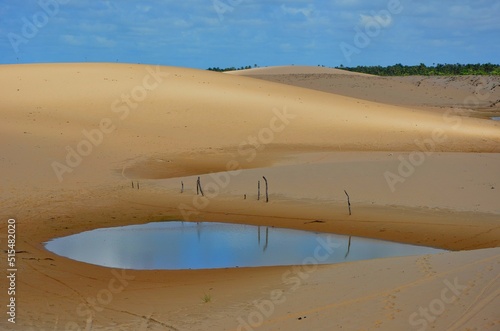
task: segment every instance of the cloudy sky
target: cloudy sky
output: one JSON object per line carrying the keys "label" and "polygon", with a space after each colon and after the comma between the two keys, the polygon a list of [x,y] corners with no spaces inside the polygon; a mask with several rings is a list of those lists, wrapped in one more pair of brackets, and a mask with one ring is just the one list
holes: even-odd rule
{"label": "cloudy sky", "polygon": [[255,65],[261,66],[295,64],[335,66],[411,64],[500,62],[500,1],[494,0],[238,0],[21,0],[0,0],[0,63],[65,62],[121,62],[159,64],[199,68]]}

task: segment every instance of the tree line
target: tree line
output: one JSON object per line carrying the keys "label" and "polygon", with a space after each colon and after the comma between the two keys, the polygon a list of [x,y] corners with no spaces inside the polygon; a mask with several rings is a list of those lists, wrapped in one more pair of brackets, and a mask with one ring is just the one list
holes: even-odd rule
{"label": "tree line", "polygon": [[435,64],[432,66],[427,66],[422,63],[418,65],[411,66],[399,64],[384,67],[380,66],[368,66],[346,67],[342,65],[335,68],[356,72],[382,76],[400,76],[421,75],[425,76],[438,75],[446,76],[457,75],[500,75],[500,65],[488,63],[484,64]]}
{"label": "tree line", "polygon": [[[413,75],[430,76],[436,75],[439,76],[468,75],[500,75],[500,65],[498,64],[487,63],[483,64],[435,64],[432,66],[427,66],[422,63],[418,65],[403,65],[400,63],[388,66],[366,66],[346,67],[341,65],[334,68],[344,70],[381,76],[409,76]],[[211,67],[206,70],[221,72],[241,70],[256,68],[259,66],[255,64],[252,66],[250,65],[238,67],[228,67],[224,68],[216,67]],[[317,65],[324,68],[324,65]]]}
{"label": "tree line", "polygon": [[233,67],[222,68],[216,67],[211,67],[206,70],[220,72],[232,71],[250,69],[259,67],[255,63],[253,67],[249,65],[240,67],[239,68]]}

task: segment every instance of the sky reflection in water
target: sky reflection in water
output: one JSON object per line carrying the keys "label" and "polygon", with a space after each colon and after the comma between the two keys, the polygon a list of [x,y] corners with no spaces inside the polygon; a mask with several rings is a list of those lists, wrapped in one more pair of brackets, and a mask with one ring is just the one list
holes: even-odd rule
{"label": "sky reflection in water", "polygon": [[[147,270],[158,269],[197,269],[286,265],[295,265],[318,262],[325,263],[333,263],[396,256],[416,255],[443,252],[437,249],[348,236],[302,231],[269,227],[207,222],[192,223],[188,222],[172,221],[93,230],[49,241],[45,247],[56,254],[76,260],[98,265],[118,268]],[[314,260],[315,253],[323,259],[329,257],[323,261]]]}

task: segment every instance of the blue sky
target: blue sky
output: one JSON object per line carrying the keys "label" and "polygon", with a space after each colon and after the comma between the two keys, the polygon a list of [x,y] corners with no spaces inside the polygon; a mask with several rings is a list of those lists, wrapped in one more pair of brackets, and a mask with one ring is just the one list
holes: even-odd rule
{"label": "blue sky", "polygon": [[500,62],[500,1],[494,0],[315,0],[146,0],[142,1],[114,0],[0,0],[0,63],[67,62],[118,62],[159,64],[199,68],[253,65],[265,66],[294,64],[336,66],[411,64]]}

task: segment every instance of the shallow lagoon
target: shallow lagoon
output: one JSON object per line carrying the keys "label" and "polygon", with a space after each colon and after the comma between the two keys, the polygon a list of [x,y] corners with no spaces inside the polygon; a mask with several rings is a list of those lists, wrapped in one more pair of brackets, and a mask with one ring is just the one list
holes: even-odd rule
{"label": "shallow lagoon", "polygon": [[356,237],[269,227],[221,223],[203,222],[193,223],[189,222],[171,221],[121,227],[98,229],[52,240],[45,244],[46,249],[59,255],[83,262],[109,267],[144,270],[165,269],[171,270],[186,269],[198,269],[287,265],[295,265],[316,263],[327,264],[387,257],[427,254],[445,252],[438,249]]}

